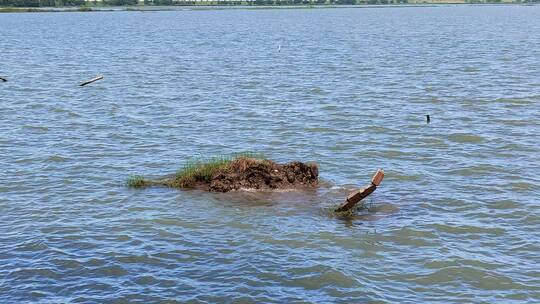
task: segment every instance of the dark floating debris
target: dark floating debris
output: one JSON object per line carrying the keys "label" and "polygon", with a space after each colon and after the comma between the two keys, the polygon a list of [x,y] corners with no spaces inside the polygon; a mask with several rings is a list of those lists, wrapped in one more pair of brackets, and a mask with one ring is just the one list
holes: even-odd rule
{"label": "dark floating debris", "polygon": [[92,83],[102,79],[105,77],[102,76],[98,76],[94,78],[84,82],[79,85],[81,86],[85,86]]}
{"label": "dark floating debris", "polygon": [[[294,189],[313,189],[319,185],[318,174],[318,166],[314,163],[305,163],[297,161],[282,164],[263,158],[259,158],[251,156],[240,155],[235,157],[224,157],[193,161],[186,164],[183,169],[179,171],[174,175],[156,179],[146,179],[141,176],[132,176],[127,182],[128,187],[140,188],[152,186],[161,186],[184,189],[196,189],[214,192],[226,192],[244,189],[267,190]],[[372,179],[370,185],[349,195],[344,203],[333,211],[338,213],[351,212],[360,201],[375,191],[384,178],[384,170],[378,169]]]}
{"label": "dark floating debris", "polygon": [[430,119],[430,115],[426,115],[426,122],[429,124],[431,120]]}
{"label": "dark floating debris", "polygon": [[2,77],[0,77],[0,81],[5,82],[9,81],[5,78],[3,77]]}

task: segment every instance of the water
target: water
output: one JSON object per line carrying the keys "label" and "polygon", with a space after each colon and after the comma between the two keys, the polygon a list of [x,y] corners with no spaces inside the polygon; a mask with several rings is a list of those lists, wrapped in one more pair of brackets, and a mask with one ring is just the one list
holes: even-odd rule
{"label": "water", "polygon": [[[0,297],[2,303],[210,302],[214,303],[305,302],[411,302],[539,303],[540,299],[540,214],[538,206],[540,191],[540,6],[443,6],[437,7],[342,9],[0,14],[0,74],[10,81],[0,84]],[[279,161],[308,160],[318,161],[322,178],[331,185],[315,192],[249,193],[214,194],[159,188],[136,190],[125,187],[125,179],[132,174],[158,176],[174,172],[192,155],[218,155],[244,151],[259,152]],[[379,166],[387,172],[382,186],[368,200],[371,210],[348,219],[329,216],[325,209],[342,200],[348,189],[365,185]],[[102,73],[105,79],[80,89],[78,83]],[[426,125],[425,114],[431,114],[431,123]]]}

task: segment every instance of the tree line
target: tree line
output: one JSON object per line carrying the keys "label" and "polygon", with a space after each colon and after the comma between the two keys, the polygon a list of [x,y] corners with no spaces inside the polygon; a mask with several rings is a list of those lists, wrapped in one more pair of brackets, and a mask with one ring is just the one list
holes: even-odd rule
{"label": "tree line", "polygon": [[[288,5],[311,4],[379,4],[402,3],[407,3],[409,0],[208,0],[203,2],[225,5]],[[9,7],[50,7],[96,5],[110,5],[114,6],[133,5],[139,4],[139,0],[104,0],[100,1],[70,0],[0,0],[0,6]],[[143,0],[144,5],[196,5],[202,3],[198,1],[188,0]]]}
{"label": "tree line", "polygon": [[97,2],[93,1],[88,2],[84,0],[0,0],[0,6],[23,7],[50,7],[73,6],[82,6],[86,4],[98,4],[119,6],[126,5],[133,5],[138,4],[138,0],[105,0]]}
{"label": "tree line", "polygon": [[[247,0],[249,1],[243,0],[208,0],[207,2],[215,2],[216,4],[229,5],[247,5],[251,4],[258,5],[288,5],[311,4],[376,4],[399,3],[407,3],[407,0]],[[100,1],[70,0],[0,0],[0,6],[9,7],[50,7],[73,6],[96,5],[110,5],[114,6],[133,5],[139,4],[139,0],[104,0]],[[144,0],[144,5],[196,5],[201,3],[197,1],[183,0]]]}
{"label": "tree line", "polygon": [[[408,3],[410,0],[208,0],[203,2],[224,5],[299,5],[303,4],[307,5],[320,4],[346,4],[350,5],[359,4],[401,4]],[[98,1],[92,0],[88,1],[82,0],[0,0],[0,7],[59,7],[63,6],[106,5],[118,6],[131,5],[135,5],[139,4],[139,0],[106,0]],[[201,2],[190,0],[143,0],[144,5],[194,5],[201,4]],[[464,0],[468,3],[496,3],[502,0]],[[524,3],[531,2],[540,2],[540,0],[514,0],[514,2],[520,2]],[[420,3],[425,1],[410,1],[414,3]],[[425,0],[427,4],[431,0]]]}

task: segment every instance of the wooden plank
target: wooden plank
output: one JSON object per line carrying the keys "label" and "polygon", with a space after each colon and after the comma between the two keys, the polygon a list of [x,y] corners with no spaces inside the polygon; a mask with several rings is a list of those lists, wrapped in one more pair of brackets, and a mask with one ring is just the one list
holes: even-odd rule
{"label": "wooden plank", "polygon": [[375,186],[379,186],[382,181],[384,177],[384,171],[382,169],[378,169],[374,175],[371,181],[371,183],[375,185]]}
{"label": "wooden plank", "polygon": [[355,207],[361,200],[368,196],[375,191],[377,187],[382,181],[384,177],[384,171],[381,169],[377,170],[372,179],[370,184],[364,188],[360,190],[355,191],[349,194],[344,204],[343,204],[334,211],[336,212],[341,212],[348,211]]}

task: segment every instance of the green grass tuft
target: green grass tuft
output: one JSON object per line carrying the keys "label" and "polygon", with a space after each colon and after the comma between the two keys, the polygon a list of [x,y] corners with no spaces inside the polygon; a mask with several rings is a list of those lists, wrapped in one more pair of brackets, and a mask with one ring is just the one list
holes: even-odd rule
{"label": "green grass tuft", "polygon": [[175,178],[171,182],[171,186],[176,187],[189,187],[197,182],[206,182],[210,181],[213,175],[219,170],[223,168],[229,164],[232,160],[228,158],[224,157],[215,157],[208,159],[193,159],[187,162],[182,169],[177,172]]}
{"label": "green grass tuft", "polygon": [[[0,13],[14,13],[33,12],[38,12],[41,10],[34,8],[15,7],[0,7]],[[44,11],[46,11],[45,9]]]}
{"label": "green grass tuft", "polygon": [[191,159],[184,164],[183,168],[176,173],[173,177],[167,177],[156,179],[145,179],[143,176],[135,175],[128,178],[127,183],[127,187],[140,188],[150,186],[160,185],[177,188],[192,188],[201,183],[210,182],[213,176],[220,170],[225,168],[234,161],[241,158],[249,158],[263,161],[267,160],[263,155],[249,152],[245,152],[243,153],[237,153],[227,156],[221,156],[209,158],[201,157],[196,157]]}
{"label": "green grass tuft", "polygon": [[357,216],[370,213],[374,211],[375,203],[370,199],[369,201],[366,199],[361,201],[353,208],[349,210],[340,212],[335,211],[344,203],[342,202],[339,203],[335,202],[330,206],[324,209],[326,214],[332,217],[345,218],[343,219],[350,218],[354,218]]}
{"label": "green grass tuft", "polygon": [[251,158],[263,160],[266,158],[262,155],[248,152],[249,153],[238,153],[228,156],[220,156],[209,158],[200,157],[194,158],[185,163],[182,169],[177,172],[175,178],[168,181],[167,185],[171,187],[184,188],[189,188],[198,183],[203,182],[210,182],[212,178],[219,170],[223,169],[233,161],[240,158]]}
{"label": "green grass tuft", "polygon": [[346,218],[353,217],[358,214],[359,210],[362,209],[362,206],[358,207],[359,206],[356,207],[346,211],[342,211],[340,212],[336,211],[337,207],[332,207],[331,211],[330,209],[330,214],[335,217]]}
{"label": "green grass tuft", "polygon": [[137,175],[136,175],[128,178],[127,182],[127,186],[130,187],[136,188],[140,188],[144,187],[148,185],[148,183],[143,176]]}

